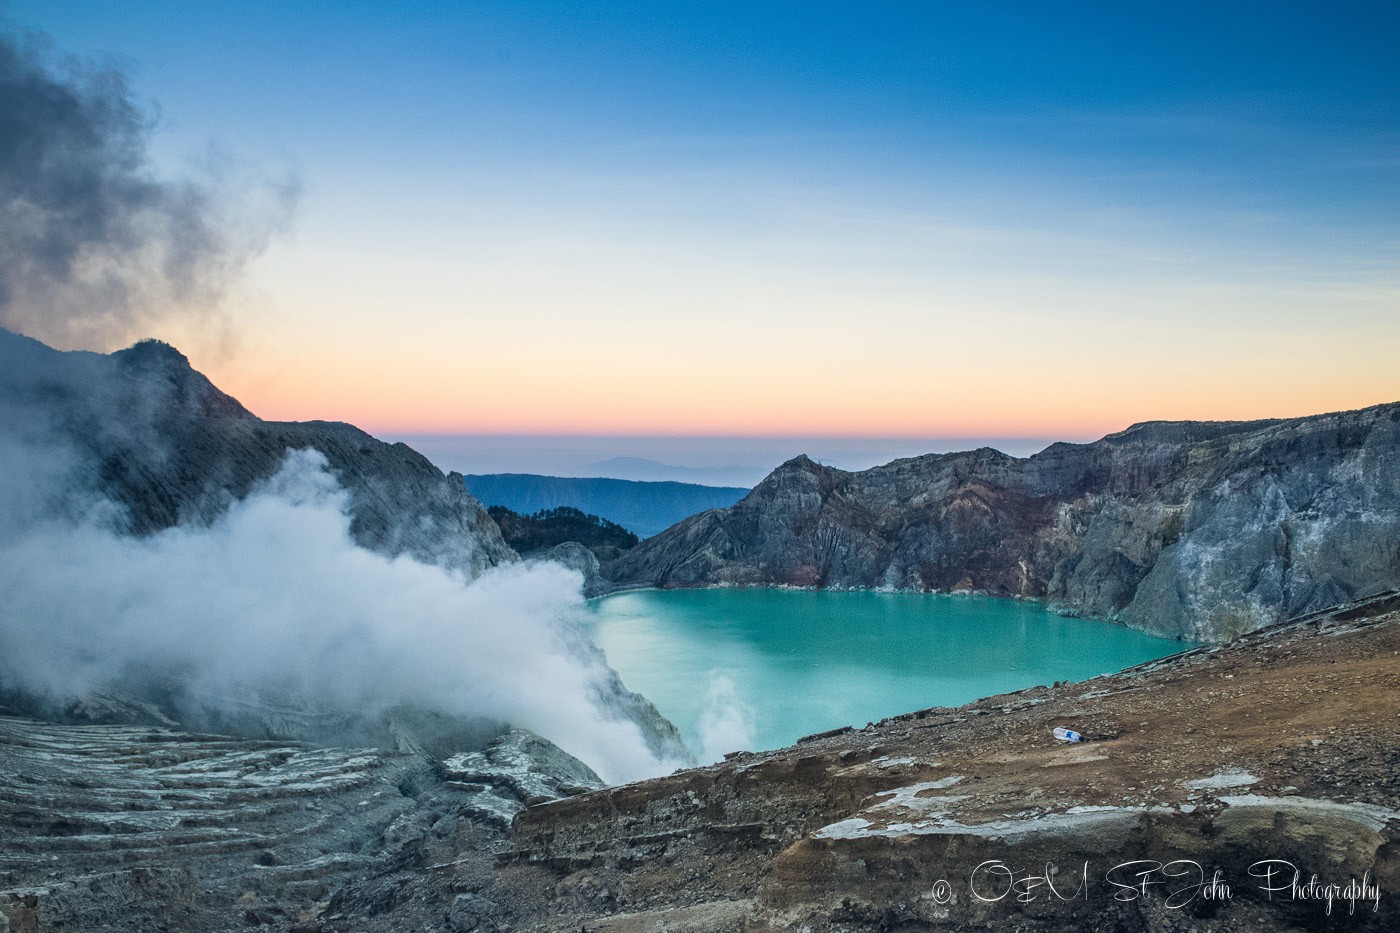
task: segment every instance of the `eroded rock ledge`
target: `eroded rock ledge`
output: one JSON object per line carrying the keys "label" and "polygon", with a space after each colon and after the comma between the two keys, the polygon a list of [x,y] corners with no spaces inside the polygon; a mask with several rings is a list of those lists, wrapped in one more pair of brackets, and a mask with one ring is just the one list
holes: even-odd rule
{"label": "eroded rock ledge", "polygon": [[462,872],[466,856],[486,865],[511,818],[527,805],[603,786],[588,767],[534,734],[513,729],[475,750],[437,763],[420,753],[317,747],[301,743],[250,740],[146,726],[56,724],[0,714],[0,932],[13,933],[65,930],[201,930],[318,927],[336,891],[407,867],[433,874],[430,866],[446,862]]}

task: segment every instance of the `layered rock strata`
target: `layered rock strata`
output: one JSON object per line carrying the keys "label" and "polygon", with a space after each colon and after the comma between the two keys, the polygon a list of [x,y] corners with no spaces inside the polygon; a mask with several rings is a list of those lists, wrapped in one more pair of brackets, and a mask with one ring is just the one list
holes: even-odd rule
{"label": "layered rock strata", "polygon": [[783,464],[734,507],[701,513],[648,540],[602,567],[602,575],[618,586],[770,585],[977,592],[1044,599],[1061,609],[1116,620],[1159,635],[1218,642],[1258,627],[1400,585],[1400,403],[1298,419],[1235,423],[1159,422],[1141,424],[1089,444],[1055,444],[1030,458],[1015,458],[991,449],[905,459],[861,472],[845,472],[800,457]]}

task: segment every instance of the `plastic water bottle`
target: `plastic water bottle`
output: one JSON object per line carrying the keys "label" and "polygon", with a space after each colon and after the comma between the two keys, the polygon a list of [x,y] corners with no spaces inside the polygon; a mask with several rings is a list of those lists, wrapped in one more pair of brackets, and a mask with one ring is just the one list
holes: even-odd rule
{"label": "plastic water bottle", "polygon": [[1053,728],[1053,734],[1055,738],[1061,741],[1073,743],[1083,742],[1083,737],[1080,732],[1058,726]]}

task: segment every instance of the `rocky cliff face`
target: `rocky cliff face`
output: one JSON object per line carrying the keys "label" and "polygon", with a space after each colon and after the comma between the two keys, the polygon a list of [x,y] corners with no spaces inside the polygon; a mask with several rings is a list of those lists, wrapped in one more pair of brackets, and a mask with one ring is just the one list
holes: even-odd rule
{"label": "rocky cliff face", "polygon": [[1400,403],[1289,420],[1236,423],[1144,423],[1090,444],[1056,444],[1030,458],[1014,458],[991,449],[900,460],[856,474],[829,468],[801,456],[780,466],[737,505],[691,517],[602,567],[603,576],[620,585],[754,584],[959,591],[1042,598],[1068,610],[1103,617],[1167,636],[1213,641],[1400,584]]}
{"label": "rocky cliff face", "polygon": [[183,523],[206,523],[278,471],[289,449],[317,448],[351,496],[353,535],[359,545],[394,556],[401,554],[477,576],[489,567],[517,559],[480,503],[465,490],[460,474],[446,475],[406,445],[385,443],[348,424],[327,422],[270,422],[259,419],[190,366],[186,358],[170,346],[149,340],[110,355],[60,352],[28,338],[0,330],[0,355],[7,371],[0,378],[0,405],[28,448],[59,446],[73,474],[62,478],[70,494],[98,495],[124,508],[120,521],[131,534],[145,535]]}
{"label": "rocky cliff face", "polygon": [[[280,471],[289,450],[316,449],[349,497],[351,535],[362,548],[448,568],[467,581],[493,567],[519,560],[481,504],[467,492],[460,474],[445,474],[407,445],[385,443],[346,423],[262,421],[192,368],[186,358],[171,346],[148,340],[112,354],[56,351],[37,341],[0,329],[0,466],[12,480],[0,499],[0,542],[20,534],[26,523],[51,513],[69,513],[140,538],[173,527],[207,525]],[[199,693],[173,675],[142,671],[140,679],[109,685],[105,694],[70,698],[61,705],[0,687],[0,699],[31,714],[72,723],[157,724],[200,731],[329,745],[370,745],[440,758],[450,752],[476,749],[506,728],[506,724],[412,708],[371,712],[324,708],[304,697],[276,695],[211,696]],[[644,697],[627,690],[583,632],[570,630],[561,634],[576,653],[607,673],[592,701],[614,718],[637,723],[649,748],[662,760],[692,761],[675,728]],[[579,571],[596,578],[596,561]]]}

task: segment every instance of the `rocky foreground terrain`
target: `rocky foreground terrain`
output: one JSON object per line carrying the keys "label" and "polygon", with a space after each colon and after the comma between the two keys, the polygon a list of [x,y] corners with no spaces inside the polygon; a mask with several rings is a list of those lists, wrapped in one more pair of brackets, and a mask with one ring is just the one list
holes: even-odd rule
{"label": "rocky foreground terrain", "polygon": [[[498,851],[489,876],[478,862],[460,876],[435,879],[480,907],[485,929],[636,931],[669,930],[1167,930],[1394,929],[1400,921],[1400,593],[1258,632],[1223,647],[1203,648],[1098,680],[990,698],[962,708],[928,710],[648,782],[613,788],[525,810]],[[1366,878],[1382,892],[1378,900],[1334,901],[1330,919],[1324,902],[1280,892],[1270,901],[1249,866],[1266,859],[1284,859],[1330,883]],[[1142,860],[1172,863],[1180,875],[1150,874],[1146,895],[1130,897]],[[1219,870],[1231,897],[1213,900],[1191,885]],[[1056,724],[1082,729],[1086,742],[1066,745],[1051,737]],[[326,929],[352,929],[365,920],[327,920]],[[1049,876],[1059,894],[1035,884],[1035,876]],[[429,909],[414,922],[439,922]],[[985,863],[998,859],[1015,877]]]}
{"label": "rocky foreground terrain", "polygon": [[[153,729],[56,726],[13,717],[0,720],[0,930],[150,929],[348,931],[451,930],[729,931],[792,930],[1391,930],[1400,922],[1400,593],[1391,593],[1094,680],[990,698],[961,708],[925,710],[637,784],[593,790],[587,770],[564,757],[541,763],[516,732],[482,752],[425,765],[416,756],[232,740]],[[1080,729],[1085,742],[1062,744],[1050,735],[1056,724]]]}
{"label": "rocky foreground terrain", "polygon": [[496,838],[524,804],[603,786],[592,770],[527,732],[509,732],[478,751],[431,763],[419,755],[371,749],[328,749],[297,743],[240,739],[157,728],[53,725],[0,712],[0,930],[205,930],[287,925],[322,912],[331,893],[352,879],[390,867],[404,856],[477,847],[480,838]]}
{"label": "rocky foreground terrain", "polygon": [[799,457],[782,465],[736,505],[691,517],[604,565],[601,573],[617,587],[745,584],[963,591],[1042,598],[1066,610],[1119,621],[1163,636],[1218,642],[1261,626],[1400,585],[1400,403],[1297,419],[1237,423],[1147,422],[1089,444],[1058,443],[1027,459],[987,449],[906,459],[854,474]]}

